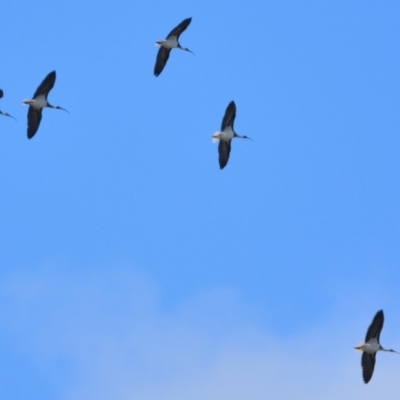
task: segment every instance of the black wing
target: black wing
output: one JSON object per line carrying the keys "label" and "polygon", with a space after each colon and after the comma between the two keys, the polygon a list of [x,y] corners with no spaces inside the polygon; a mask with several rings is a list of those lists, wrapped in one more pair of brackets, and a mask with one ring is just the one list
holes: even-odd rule
{"label": "black wing", "polygon": [[223,169],[227,164],[229,159],[231,148],[231,140],[227,141],[220,140],[219,143],[218,149],[219,155],[219,161],[220,169]]}
{"label": "black wing", "polygon": [[4,97],[2,96],[4,95],[3,90],[0,89],[0,98]]}
{"label": "black wing", "polygon": [[154,69],[154,75],[158,77],[163,70],[166,64],[170,54],[171,49],[167,49],[162,46],[161,46],[158,52],[156,61]]}
{"label": "black wing", "polygon": [[56,79],[56,73],[57,72],[53,71],[47,75],[39,86],[36,90],[34,94],[33,99],[40,95],[45,95],[47,98],[47,96],[49,92],[53,87]]}
{"label": "black wing", "polygon": [[36,133],[39,127],[42,116],[42,109],[36,109],[31,106],[30,106],[28,110],[28,126],[27,133],[28,139],[31,139]]}
{"label": "black wing", "polygon": [[178,39],[183,30],[184,32],[191,22],[192,18],[188,18],[184,20],[178,25],[167,35],[167,39],[172,36],[176,36]]}
{"label": "black wing", "polygon": [[235,101],[231,101],[227,107],[223,118],[221,127],[221,131],[225,131],[224,130],[227,126],[231,126],[233,131],[233,126],[236,115],[236,106],[234,102]]}
{"label": "black wing", "polygon": [[366,384],[369,382],[372,377],[374,369],[376,353],[372,354],[366,353],[368,352],[363,352],[361,363],[363,372],[363,379]]}
{"label": "black wing", "polygon": [[380,334],[383,327],[384,319],[384,317],[383,310],[379,310],[376,314],[372,322],[369,327],[366,335],[365,342],[366,343],[372,338],[376,338],[379,344],[379,342]]}

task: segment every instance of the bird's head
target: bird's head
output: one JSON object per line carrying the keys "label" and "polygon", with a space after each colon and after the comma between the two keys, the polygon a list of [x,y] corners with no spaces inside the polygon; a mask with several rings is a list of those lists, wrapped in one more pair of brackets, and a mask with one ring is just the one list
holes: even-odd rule
{"label": "bird's head", "polygon": [[63,108],[59,106],[54,106],[55,109],[59,109],[64,111],[68,113],[70,112],[64,108]]}
{"label": "bird's head", "polygon": [[23,104],[30,105],[32,104],[33,100],[29,99],[24,99],[22,102]]}
{"label": "bird's head", "polygon": [[16,118],[15,118],[11,115],[6,112],[4,112],[0,111],[0,115],[1,114],[5,116],[9,117],[15,120],[16,122]]}
{"label": "bird's head", "polygon": [[247,139],[254,141],[253,139],[245,135],[239,135],[235,133],[234,136],[238,138]]}
{"label": "bird's head", "polygon": [[185,47],[181,47],[182,50],[192,53],[194,56],[194,53],[189,49]]}
{"label": "bird's head", "polygon": [[54,106],[48,103],[47,102],[47,106],[48,108],[59,109],[65,111],[68,113],[70,112],[64,108],[63,108],[59,106]]}

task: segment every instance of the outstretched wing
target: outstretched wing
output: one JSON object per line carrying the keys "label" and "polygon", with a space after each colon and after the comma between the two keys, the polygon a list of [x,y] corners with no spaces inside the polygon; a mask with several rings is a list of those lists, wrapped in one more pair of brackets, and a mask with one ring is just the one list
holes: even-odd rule
{"label": "outstretched wing", "polygon": [[0,89],[0,98],[2,98],[4,94],[2,89]]}
{"label": "outstretched wing", "polygon": [[53,88],[55,81],[56,77],[56,73],[57,72],[53,71],[47,75],[36,90],[34,94],[33,98],[35,98],[40,95],[45,95],[47,99],[48,92]]}
{"label": "outstretched wing", "polygon": [[368,352],[363,352],[362,358],[361,362],[363,375],[363,379],[365,383],[368,383],[372,377],[374,369],[376,353],[372,354],[366,353]]}
{"label": "outstretched wing", "polygon": [[183,30],[184,32],[191,22],[192,18],[188,18],[184,20],[178,25],[174,28],[172,30],[167,36],[167,39],[172,36],[176,36],[178,39]]}
{"label": "outstretched wing", "polygon": [[365,342],[366,343],[372,338],[376,338],[379,344],[380,333],[383,327],[384,319],[384,317],[383,310],[379,310],[376,314],[372,322],[369,327],[366,335]]}
{"label": "outstretched wing", "polygon": [[223,118],[221,127],[221,131],[225,131],[224,130],[227,126],[231,126],[233,131],[233,126],[236,115],[236,106],[234,102],[235,101],[231,101],[227,107]]}
{"label": "outstretched wing", "polygon": [[227,141],[221,140],[220,139],[218,148],[219,156],[219,161],[220,169],[223,169],[227,164],[229,159],[231,148],[231,140]]}
{"label": "outstretched wing", "polygon": [[36,133],[39,127],[42,116],[42,109],[36,109],[31,106],[30,106],[28,110],[28,126],[27,133],[28,139],[31,139]]}
{"label": "outstretched wing", "polygon": [[170,54],[171,49],[167,49],[162,46],[161,46],[158,52],[156,61],[154,69],[154,75],[158,77],[163,70],[166,64]]}

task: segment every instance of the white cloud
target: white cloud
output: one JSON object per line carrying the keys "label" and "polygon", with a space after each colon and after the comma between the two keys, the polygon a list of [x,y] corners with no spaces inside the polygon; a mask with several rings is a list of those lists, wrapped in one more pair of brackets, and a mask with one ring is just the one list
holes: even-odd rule
{"label": "white cloud", "polygon": [[[284,399],[392,399],[398,398],[397,377],[400,370],[400,358],[392,354],[378,354],[375,374],[369,385],[363,385],[361,377],[360,356],[353,353],[353,347],[362,339],[375,310],[359,317],[356,313],[358,299],[363,299],[366,288],[359,288],[356,293],[341,293],[334,310],[322,323],[296,335],[281,338],[273,331],[259,325],[249,306],[244,303],[232,288],[217,288],[210,292],[195,296],[173,313],[162,312],[158,309],[159,299],[155,286],[145,278],[127,269],[113,269],[87,275],[53,267],[26,274],[17,274],[4,281],[1,287],[2,301],[1,316],[8,326],[6,332],[21,352],[30,351],[33,361],[50,369],[58,359],[68,359],[74,367],[68,385],[59,389],[65,400],[123,400],[127,399],[142,400]],[[400,341],[400,324],[391,320],[389,329],[382,334],[384,343],[395,348]]]}

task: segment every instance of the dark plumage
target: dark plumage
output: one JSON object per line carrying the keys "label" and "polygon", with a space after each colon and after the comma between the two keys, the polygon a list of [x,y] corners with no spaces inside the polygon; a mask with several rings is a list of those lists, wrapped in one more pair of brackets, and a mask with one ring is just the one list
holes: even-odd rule
{"label": "dark plumage", "polygon": [[[154,74],[156,77],[160,75],[164,68],[168,60],[172,48],[168,48],[164,47],[160,41],[160,48],[158,52],[154,69]],[[177,47],[187,51],[191,52],[189,49],[181,47],[179,43],[179,37],[183,31],[185,31],[191,22],[192,18],[187,18],[174,28],[171,31],[167,36],[166,40],[176,36],[177,43]]]}
{"label": "dark plumage", "polygon": [[[376,339],[379,345],[379,340],[381,331],[383,327],[384,317],[383,310],[379,310],[376,314],[367,331],[365,339],[365,344],[371,339]],[[368,383],[372,377],[375,365],[376,357],[376,353],[371,354],[364,351],[362,355],[361,363],[363,376],[363,382]]]}
{"label": "dark plumage", "polygon": [[229,159],[231,148],[231,140],[227,141],[220,140],[219,143],[218,147],[219,159],[218,158],[219,162],[220,169],[223,169],[227,164]]}
{"label": "dark plumage", "polygon": [[228,163],[231,150],[231,143],[233,138],[253,139],[246,136],[242,136],[237,134],[234,130],[234,123],[236,115],[236,106],[234,101],[231,101],[226,108],[224,116],[222,120],[221,127],[221,132],[218,132],[213,136],[213,140],[219,139],[219,144],[218,148],[219,158],[218,157],[220,169],[223,169]]}
{"label": "dark plumage", "polygon": [[[28,126],[27,131],[27,136],[30,140],[36,133],[40,125],[42,117],[42,111],[44,107],[52,108],[56,109],[60,109],[68,112],[67,110],[59,106],[53,106],[48,103],[47,98],[49,93],[54,86],[56,78],[56,72],[52,71],[47,75],[38,87],[35,92],[32,100],[24,100],[24,103],[29,105],[27,117]],[[39,106],[38,103],[38,98],[40,98]]]}
{"label": "dark plumage", "polygon": [[221,133],[226,128],[230,125],[231,127],[234,132],[234,122],[236,115],[236,105],[234,101],[231,101],[228,105],[225,112],[224,116],[222,120],[221,129]]}

